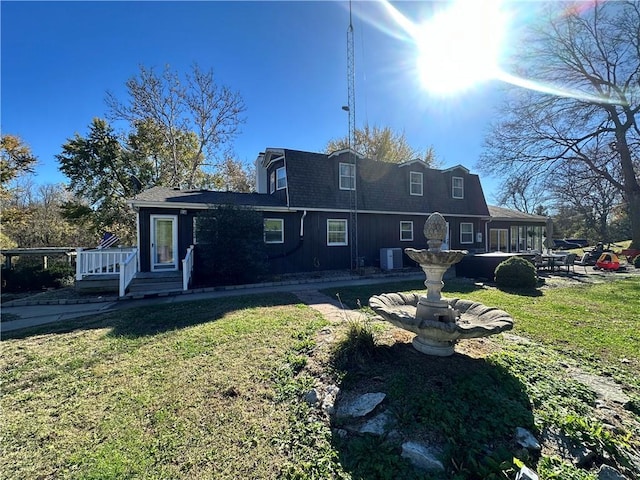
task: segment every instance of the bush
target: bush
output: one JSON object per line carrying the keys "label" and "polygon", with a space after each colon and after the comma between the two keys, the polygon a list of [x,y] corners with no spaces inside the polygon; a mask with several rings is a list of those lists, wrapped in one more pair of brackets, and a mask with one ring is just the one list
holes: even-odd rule
{"label": "bush", "polygon": [[255,282],[268,271],[267,256],[264,241],[264,232],[263,217],[261,213],[256,211],[229,206],[220,206],[213,210],[199,216],[196,224],[198,243],[196,247],[196,261],[194,267],[194,271],[197,283],[204,285],[223,285],[247,283]]}
{"label": "bush", "polygon": [[3,290],[10,292],[20,292],[35,291],[50,288],[60,288],[73,285],[75,271],[70,265],[58,263],[45,270],[40,266],[31,265],[23,266],[17,266],[12,269],[2,269],[2,278]]}
{"label": "bush", "polygon": [[518,289],[535,288],[536,284],[536,271],[534,265],[529,261],[520,257],[511,257],[504,261],[497,266],[495,272],[495,280],[498,288],[505,289],[513,288]]}

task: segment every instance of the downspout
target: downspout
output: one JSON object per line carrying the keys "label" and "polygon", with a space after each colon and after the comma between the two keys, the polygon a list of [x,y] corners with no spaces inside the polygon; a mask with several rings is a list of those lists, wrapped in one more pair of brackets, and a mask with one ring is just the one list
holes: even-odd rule
{"label": "downspout", "polygon": [[304,210],[300,221],[300,233],[299,235],[301,240],[303,239],[304,235],[304,220],[307,214],[307,210]]}

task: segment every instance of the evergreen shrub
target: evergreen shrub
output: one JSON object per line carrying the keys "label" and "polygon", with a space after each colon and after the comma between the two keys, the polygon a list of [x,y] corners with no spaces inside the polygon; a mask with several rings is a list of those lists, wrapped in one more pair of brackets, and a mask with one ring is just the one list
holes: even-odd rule
{"label": "evergreen shrub", "polygon": [[526,259],[521,257],[512,257],[500,263],[495,270],[495,282],[499,289],[520,289],[535,288],[537,281],[536,271],[534,265]]}
{"label": "evergreen shrub", "polygon": [[36,291],[51,288],[60,288],[73,285],[75,271],[73,267],[67,264],[59,263],[55,263],[45,270],[42,266],[32,265],[22,265],[18,264],[15,268],[10,269],[2,268],[2,282],[3,290],[10,292],[21,292]]}
{"label": "evergreen shrub", "polygon": [[224,285],[250,283],[257,281],[267,272],[268,265],[264,237],[263,215],[257,211],[231,206],[220,206],[198,216],[196,222],[196,234],[198,241],[195,253],[194,273],[196,283],[200,285]]}

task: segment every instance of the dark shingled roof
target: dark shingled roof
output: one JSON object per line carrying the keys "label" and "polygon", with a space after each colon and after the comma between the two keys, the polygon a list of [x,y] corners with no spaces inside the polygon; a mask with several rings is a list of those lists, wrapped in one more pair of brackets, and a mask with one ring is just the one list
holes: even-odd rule
{"label": "dark shingled roof", "polygon": [[[429,168],[424,163],[414,162],[409,165],[396,164],[372,160],[359,157],[357,161],[357,209],[363,211],[386,211],[427,213],[437,211],[444,214],[475,215],[488,216],[489,214],[478,176],[455,168],[445,171]],[[324,154],[285,149],[285,157],[290,207],[300,208],[349,209],[349,191],[338,189],[339,163],[350,163],[352,157],[348,151],[332,157]],[[409,171],[422,171],[424,181],[424,196],[408,195]],[[452,176],[464,176],[464,199],[455,199],[451,197]]]}
{"label": "dark shingled roof", "polygon": [[254,193],[244,193],[221,191],[199,190],[183,190],[156,186],[142,192],[135,196],[130,202],[132,205],[152,203],[181,204],[224,205],[233,205],[253,207],[261,206],[266,207],[285,207],[284,202],[271,195]]}
{"label": "dark shingled roof", "polygon": [[518,220],[527,221],[546,222],[546,217],[540,215],[536,215],[518,211],[502,207],[495,206],[489,205],[489,213],[493,220]]}

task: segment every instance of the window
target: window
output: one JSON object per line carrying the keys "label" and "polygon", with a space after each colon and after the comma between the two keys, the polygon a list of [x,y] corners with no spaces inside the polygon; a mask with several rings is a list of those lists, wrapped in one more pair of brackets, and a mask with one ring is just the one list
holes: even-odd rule
{"label": "window", "polygon": [[452,177],[452,197],[456,199],[460,199],[464,198],[464,182],[462,177]]}
{"label": "window", "polygon": [[270,175],[270,193],[273,193],[275,190],[275,184],[276,186],[275,177],[275,172],[272,171]]}
{"label": "window", "polygon": [[490,229],[489,234],[489,250],[493,252],[494,251],[506,251],[507,243],[508,229]]}
{"label": "window", "polygon": [[279,219],[266,218],[264,221],[264,242],[268,244],[279,243],[284,243],[284,230],[283,225],[284,223],[283,219]]}
{"label": "window", "polygon": [[335,246],[348,245],[347,234],[347,220],[341,219],[327,219],[327,246]]}
{"label": "window", "polygon": [[473,243],[474,234],[473,229],[473,223],[460,223],[460,244],[468,244]]}
{"label": "window", "polygon": [[276,189],[279,190],[286,188],[287,184],[286,177],[286,172],[285,167],[281,167],[276,170]]}
{"label": "window", "polygon": [[416,172],[410,171],[410,195],[423,196],[423,174],[420,172]]}
{"label": "window", "polygon": [[339,183],[339,188],[342,190],[355,190],[355,164],[339,163],[339,176],[340,174]]}
{"label": "window", "polygon": [[400,224],[400,240],[403,241],[413,241],[413,222],[411,221],[401,221]]}

